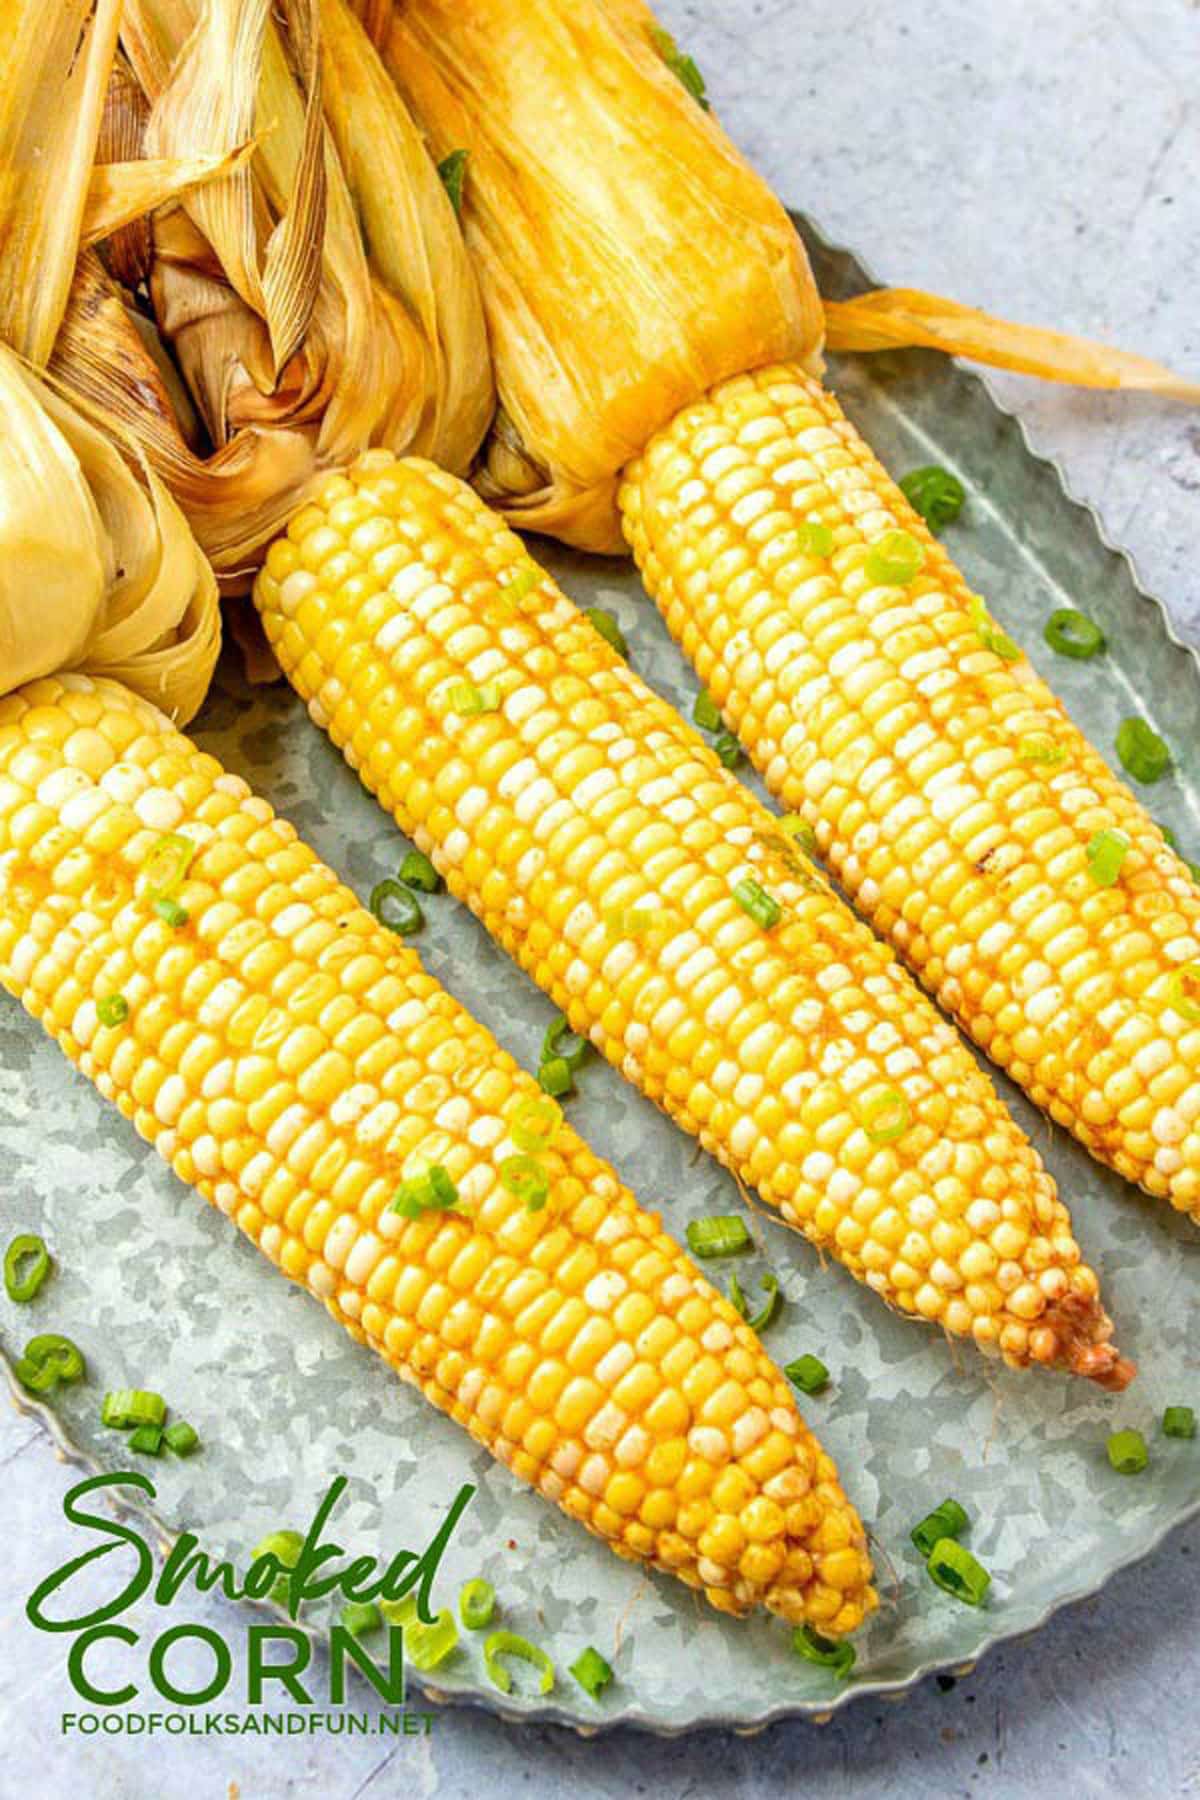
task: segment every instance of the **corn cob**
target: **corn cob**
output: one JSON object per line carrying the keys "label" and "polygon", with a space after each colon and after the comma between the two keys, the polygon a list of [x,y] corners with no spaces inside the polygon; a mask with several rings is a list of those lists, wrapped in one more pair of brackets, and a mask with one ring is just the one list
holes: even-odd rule
{"label": "corn cob", "polygon": [[774,1208],[891,1304],[1001,1353],[1011,1364],[1059,1364],[1119,1387],[1131,1372],[1108,1342],[1110,1328],[1050,1177],[953,1031],[760,806],[531,562],[522,544],[467,486],[429,464],[374,451],[324,486],[271,551],[254,593],[269,640],[293,684],[353,767],[497,939],[616,1067]]}
{"label": "corn cob", "polygon": [[[796,366],[775,366],[723,383],[658,434],[625,474],[620,495],[626,533],[649,590],[772,792],[810,822],[819,850],[863,912],[988,1055],[1101,1160],[1200,1222],[1200,892],[1147,813],[1067,717],[823,388]],[[889,579],[872,556],[884,534],[899,531],[920,546],[912,579]],[[1102,831],[1129,842],[1115,880],[1098,879],[1093,860]],[[815,520],[833,535],[828,556],[807,554],[797,530]]]}
{"label": "corn cob", "polygon": [[[759,1603],[837,1634],[853,1629],[874,1603],[861,1525],[758,1340],[602,1162],[564,1125],[537,1145],[548,1204],[534,1212],[503,1183],[521,1106],[546,1097],[246,785],[168,726],[163,716],[113,683],[69,675],[35,683],[0,702],[0,979],[160,1153],[353,1334],[513,1469],[626,1556],[673,1571],[727,1613]],[[392,1210],[397,1185],[433,1168],[447,1172],[462,1210]]]}

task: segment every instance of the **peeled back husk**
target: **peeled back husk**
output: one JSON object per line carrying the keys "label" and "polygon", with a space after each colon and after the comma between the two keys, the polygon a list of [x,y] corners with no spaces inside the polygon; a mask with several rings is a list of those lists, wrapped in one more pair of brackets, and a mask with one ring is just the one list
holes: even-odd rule
{"label": "peeled back husk", "polygon": [[817,366],[823,327],[821,305],[802,246],[783,208],[662,59],[651,14],[633,0],[608,7],[592,0],[415,0],[353,0],[354,7],[439,157],[469,149],[462,225],[480,277],[502,408],[476,485],[520,526],[549,532],[585,548],[613,552],[623,547],[614,500],[618,472],[678,410],[721,378],[780,358]]}

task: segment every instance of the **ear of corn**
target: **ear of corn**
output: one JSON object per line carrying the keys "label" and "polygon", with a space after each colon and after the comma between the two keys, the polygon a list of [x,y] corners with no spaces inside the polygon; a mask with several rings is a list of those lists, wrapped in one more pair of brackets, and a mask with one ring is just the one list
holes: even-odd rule
{"label": "ear of corn", "polygon": [[468,487],[429,465],[373,453],[327,484],[271,551],[255,592],[268,637],[287,674],[352,765],[495,936],[617,1067],[783,1215],[890,1303],[1020,1363],[1064,1364],[1119,1386],[1129,1374],[1108,1341],[1109,1325],[1051,1179],[958,1039],[762,808],[531,563],[521,543]]}
{"label": "ear of corn", "polygon": [[[627,472],[621,496],[626,532],[651,594],[772,791],[809,821],[823,855],[860,908],[983,1049],[1101,1160],[1200,1222],[1200,892],[1138,801],[1073,725],[825,391],[797,367],[773,367],[725,384],[682,414]],[[882,580],[871,547],[897,529],[919,547],[912,579]],[[1088,849],[1102,831],[1129,841],[1115,881],[1100,885]],[[796,532],[811,519],[830,528],[835,546],[827,559],[803,554]]]}
{"label": "ear of corn", "polygon": [[[861,1525],[756,1336],[565,1123],[540,1150],[547,1204],[533,1212],[501,1180],[520,1107],[540,1091],[248,787],[116,684],[68,676],[37,682],[0,701],[0,980],[164,1158],[350,1330],[520,1475],[628,1557],[671,1570],[730,1613],[759,1603],[837,1634],[853,1629],[874,1603]],[[456,1190],[457,1210],[391,1211],[398,1186],[440,1168]]]}

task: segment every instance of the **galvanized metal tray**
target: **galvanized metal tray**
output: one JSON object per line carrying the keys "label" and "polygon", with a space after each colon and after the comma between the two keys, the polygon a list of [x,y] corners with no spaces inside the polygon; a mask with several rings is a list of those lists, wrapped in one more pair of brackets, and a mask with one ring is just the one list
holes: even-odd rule
{"label": "galvanized metal tray", "polygon": [[[546,1645],[560,1673],[548,1699],[501,1697],[485,1680],[477,1643],[437,1670],[436,1693],[524,1719],[561,1721],[586,1730],[622,1721],[668,1734],[707,1724],[753,1730],[789,1713],[822,1717],[857,1694],[899,1694],[932,1668],[961,1665],[1095,1589],[1200,1505],[1200,1446],[1161,1438],[1156,1425],[1165,1402],[1200,1402],[1200,1234],[1098,1167],[1001,1080],[1005,1096],[1040,1146],[1066,1195],[1141,1379],[1117,1401],[1061,1377],[1009,1374],[890,1314],[838,1267],[824,1267],[799,1237],[763,1220],[762,1260],[781,1274],[787,1305],[765,1341],[779,1360],[818,1350],[834,1372],[832,1389],[807,1407],[873,1532],[885,1604],[861,1640],[854,1677],[845,1687],[795,1657],[778,1622],[725,1622],[668,1579],[644,1579],[512,1478],[344,1334],[161,1164],[15,1006],[0,1008],[0,1135],[6,1228],[41,1230],[58,1254],[54,1285],[32,1309],[0,1301],[0,1334],[10,1352],[34,1329],[65,1329],[87,1350],[95,1378],[55,1403],[61,1446],[91,1467],[121,1466],[123,1441],[99,1427],[98,1389],[152,1383],[201,1429],[203,1455],[151,1465],[159,1490],[154,1522],[164,1538],[186,1526],[239,1562],[267,1529],[307,1522],[334,1473],[350,1478],[337,1535],[354,1549],[382,1553],[422,1542],[464,1479],[479,1489],[447,1561],[443,1597],[478,1572],[495,1582],[506,1624]],[[971,499],[948,539],[968,574],[1103,749],[1124,713],[1140,710],[1173,745],[1176,769],[1153,793],[1154,812],[1200,857],[1200,667],[1097,524],[976,377],[928,353],[847,360],[831,376],[849,411],[895,473],[934,460],[958,471]],[[394,870],[406,845],[284,687],[250,692],[228,662],[194,730],[199,741],[250,780],[359,891]],[[606,1067],[592,1063],[570,1116],[680,1235],[688,1219],[739,1206],[729,1177]],[[424,961],[530,1067],[552,1008],[461,907],[444,895],[429,902]],[[697,685],[628,567],[537,546],[572,596],[616,612],[638,669],[678,706],[689,707]],[[930,1585],[907,1539],[913,1521],[951,1492],[972,1512],[971,1545],[996,1578],[986,1610],[963,1607]],[[1055,605],[1078,602],[1106,629],[1112,650],[1099,663],[1073,664],[1044,650],[1040,625]],[[1106,1463],[1105,1438],[1117,1422],[1143,1428],[1153,1453],[1142,1479],[1122,1479]],[[824,292],[843,295],[867,283],[861,265],[805,227]],[[588,1642],[612,1659],[618,1680],[598,1705],[565,1672]]]}

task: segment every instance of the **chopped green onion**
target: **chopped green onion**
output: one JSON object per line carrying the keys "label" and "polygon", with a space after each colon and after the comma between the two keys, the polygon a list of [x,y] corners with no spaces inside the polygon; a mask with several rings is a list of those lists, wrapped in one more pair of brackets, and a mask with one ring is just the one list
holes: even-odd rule
{"label": "chopped green onion", "polygon": [[769,931],[777,925],[782,917],[782,909],[777,901],[770,895],[752,878],[745,878],[737,883],[732,890],[734,900],[762,929]]}
{"label": "chopped green onion", "polygon": [[565,1061],[573,1074],[579,1069],[590,1054],[592,1047],[587,1038],[572,1031],[566,1015],[559,1013],[547,1029],[542,1042],[541,1057],[543,1062],[558,1059]]}
{"label": "chopped green onion", "polygon": [[732,733],[723,730],[714,739],[713,750],[724,767],[731,770],[739,766],[742,759],[741,747],[737,739]]}
{"label": "chopped green onion", "polygon": [[460,148],[452,151],[437,164],[437,171],[456,215],[461,214],[465,182],[470,154],[468,149]]}
{"label": "chopped green onion", "polygon": [[199,1448],[200,1440],[195,1428],[186,1420],[178,1420],[167,1426],[164,1432],[164,1443],[176,1455],[184,1457],[191,1455]]}
{"label": "chopped green onion", "polygon": [[911,1122],[909,1107],[905,1097],[898,1090],[886,1090],[870,1098],[862,1107],[860,1117],[867,1136],[872,1143],[883,1146],[897,1141],[905,1135]]}
{"label": "chopped green onion", "polygon": [[808,856],[816,854],[817,842],[815,831],[800,814],[791,813],[781,816],[779,821],[780,827]]}
{"label": "chopped green onion", "polygon": [[778,1280],[773,1273],[769,1272],[762,1277],[759,1285],[767,1297],[765,1304],[755,1316],[751,1317],[748,1301],[735,1274],[730,1281],[730,1301],[741,1316],[755,1332],[761,1332],[772,1322],[781,1304],[781,1299]]}
{"label": "chopped green onion", "polygon": [[939,1541],[948,1538],[958,1538],[970,1523],[967,1513],[956,1500],[950,1498],[945,1500],[917,1524],[910,1534],[912,1542],[923,1557],[929,1558]]}
{"label": "chopped green onion", "polygon": [[128,1440],[129,1447],[132,1452],[158,1457],[161,1453],[164,1437],[163,1426],[152,1424],[144,1424],[136,1428],[131,1434]]}
{"label": "chopped green onion", "polygon": [[523,1154],[506,1157],[499,1166],[499,1177],[502,1186],[525,1204],[528,1212],[537,1212],[545,1208],[549,1195],[549,1176],[533,1156]]}
{"label": "chopped green onion", "polygon": [[1107,1451],[1109,1462],[1114,1470],[1124,1475],[1131,1475],[1139,1473],[1146,1468],[1149,1460],[1147,1447],[1141,1431],[1127,1428],[1112,1433],[1107,1440]]}
{"label": "chopped green onion", "polygon": [[159,898],[153,902],[153,911],[173,929],[180,929],[188,923],[189,915],[186,909],[177,901],[171,898]]}
{"label": "chopped green onion", "polygon": [[925,552],[919,541],[905,530],[890,530],[872,543],[863,564],[864,572],[870,581],[877,584],[903,586],[909,584],[917,575],[925,562]]}
{"label": "chopped green onion", "polygon": [[553,1098],[560,1098],[571,1093],[573,1089],[572,1072],[566,1060],[560,1057],[552,1057],[542,1062],[539,1067],[537,1080],[542,1090]]}
{"label": "chopped green onion", "polygon": [[[269,1534],[263,1538],[251,1553],[251,1565],[268,1555],[272,1556],[284,1571],[293,1569],[298,1562],[305,1543],[304,1535],[294,1530],[283,1529]],[[283,1607],[288,1604],[290,1593],[290,1577],[283,1571],[276,1579],[266,1597]]]}
{"label": "chopped green onion", "polygon": [[797,551],[802,555],[825,560],[832,555],[835,547],[834,533],[830,527],[818,520],[809,520],[801,523],[794,533]]}
{"label": "chopped green onion", "polygon": [[719,732],[722,728],[722,718],[717,704],[708,690],[704,689],[697,696],[692,709],[692,717],[697,726],[706,731]]}
{"label": "chopped green onion", "polygon": [[380,1603],[380,1609],[389,1624],[396,1624],[402,1627],[406,1660],[419,1671],[426,1672],[440,1665],[457,1647],[459,1640],[457,1627],[449,1609],[439,1610],[431,1624],[425,1624],[417,1615],[415,1595],[409,1593],[397,1601]]}
{"label": "chopped green onion", "polygon": [[535,1155],[540,1154],[551,1145],[563,1121],[562,1109],[552,1099],[528,1095],[522,1097],[513,1108],[508,1121],[510,1137],[519,1150]]}
{"label": "chopped green onion", "polygon": [[99,1023],[106,1027],[117,1027],[129,1017],[129,1004],[124,995],[115,992],[101,998],[97,1003],[96,1010]]}
{"label": "chopped green onion", "polygon": [[584,614],[595,630],[621,658],[628,658],[628,647],[627,642],[614,615],[605,609],[593,607],[584,609]]}
{"label": "chopped green onion", "polygon": [[73,1341],[61,1334],[47,1333],[36,1336],[27,1343],[23,1354],[15,1366],[15,1374],[26,1389],[36,1393],[51,1393],[60,1385],[70,1385],[82,1379],[86,1372],[85,1358]]}
{"label": "chopped green onion", "polygon": [[983,1605],[991,1584],[991,1575],[968,1550],[951,1537],[944,1537],[937,1542],[927,1560],[927,1571],[936,1585],[965,1603],[977,1607]]}
{"label": "chopped green onion", "polygon": [[555,1675],[553,1663],[545,1651],[512,1631],[500,1630],[491,1634],[484,1644],[485,1669],[492,1683],[501,1691],[507,1693],[512,1689],[512,1676],[499,1660],[500,1656],[511,1656],[529,1663],[540,1672],[539,1692],[544,1695],[553,1690]]}
{"label": "chopped green onion", "polygon": [[698,1220],[690,1221],[685,1228],[689,1248],[693,1255],[702,1259],[739,1254],[750,1246],[751,1238],[744,1220],[736,1215],[711,1215]]}
{"label": "chopped green onion", "polygon": [[481,686],[468,682],[458,682],[451,685],[447,692],[447,705],[452,713],[462,716],[473,716],[498,711],[501,705],[501,695],[497,683],[486,683]]}
{"label": "chopped green onion", "polygon": [[352,1601],[347,1602],[342,1609],[339,1622],[346,1631],[356,1639],[380,1629],[383,1622],[383,1616],[378,1605],[373,1602]]}
{"label": "chopped green onion", "polygon": [[503,600],[514,606],[529,595],[538,585],[542,577],[542,571],[531,562],[525,562],[517,572],[500,586],[500,595]]}
{"label": "chopped green onion", "polygon": [[1071,608],[1061,608],[1052,613],[1044,628],[1044,639],[1051,649],[1060,654],[1079,660],[1089,659],[1106,648],[1106,638],[1101,629],[1083,613]]}
{"label": "chopped green onion", "polygon": [[430,859],[418,850],[412,850],[405,855],[399,870],[399,881],[408,887],[430,894],[436,893],[442,886],[441,878]]}
{"label": "chopped green onion", "polygon": [[186,876],[197,847],[192,841],[178,833],[169,833],[161,837],[152,845],[142,866],[143,893],[152,900],[169,898],[175,894]]}
{"label": "chopped green onion", "polygon": [[957,519],[965,500],[966,494],[962,482],[944,467],[929,465],[912,470],[900,480],[899,486],[912,507],[921,516],[932,531],[936,532]]}
{"label": "chopped green onion", "polygon": [[792,1643],[794,1652],[806,1660],[829,1669],[840,1679],[847,1679],[856,1661],[856,1652],[852,1644],[843,1640],[832,1640],[817,1632],[810,1623],[794,1629]]}
{"label": "chopped green onion", "polygon": [[117,1390],[106,1393],[102,1404],[101,1421],[107,1428],[126,1429],[145,1425],[160,1426],[165,1422],[167,1410],[166,1402],[160,1394],[149,1390]]}
{"label": "chopped green onion", "polygon": [[1111,887],[1116,883],[1130,847],[1129,839],[1119,832],[1103,829],[1094,834],[1087,846],[1087,855],[1089,874],[1098,887]]}
{"label": "chopped green onion", "polygon": [[981,596],[972,594],[969,599],[968,612],[976,635],[982,645],[1004,661],[1015,661],[1020,659],[1022,653],[1016,644],[1002,629],[991,616]]}
{"label": "chopped green onion", "polygon": [[4,1256],[4,1285],[9,1299],[21,1304],[31,1302],[40,1290],[50,1270],[51,1260],[44,1239],[37,1234],[25,1233],[17,1236],[9,1244]]}
{"label": "chopped green onion", "polygon": [[1116,734],[1115,745],[1119,759],[1126,771],[1142,784],[1150,784],[1159,780],[1171,767],[1171,754],[1164,740],[1140,717],[1129,717],[1122,722]]}
{"label": "chopped green onion", "polygon": [[609,1663],[594,1647],[588,1646],[569,1668],[569,1672],[592,1699],[598,1699],[602,1690],[613,1681],[613,1671]]}
{"label": "chopped green onion", "polygon": [[1177,840],[1172,830],[1166,825],[1156,821],[1159,830],[1167,847],[1177,852]]}
{"label": "chopped green onion", "polygon": [[806,1353],[784,1366],[783,1373],[799,1391],[808,1395],[815,1395],[823,1391],[828,1384],[830,1376],[827,1366],[817,1356]]}
{"label": "chopped green onion", "polygon": [[[1168,1005],[1189,1023],[1200,1023],[1200,962],[1193,962],[1174,970],[1169,980],[1167,993]],[[1189,983],[1195,987],[1195,998],[1190,997],[1188,991]]]}
{"label": "chopped green onion", "polygon": [[1166,1407],[1163,1415],[1162,1428],[1165,1435],[1183,1439],[1192,1439],[1196,1434],[1196,1417],[1194,1409],[1189,1406],[1176,1405]]}
{"label": "chopped green onion", "polygon": [[707,98],[705,80],[694,59],[680,49],[673,36],[665,29],[653,24],[649,30],[650,40],[666,66],[703,110],[710,110],[710,104]]}
{"label": "chopped green onion", "polygon": [[459,1203],[458,1189],[443,1165],[433,1165],[424,1171],[401,1182],[388,1209],[407,1219],[416,1219],[429,1212],[442,1212],[455,1209]]}
{"label": "chopped green onion", "polygon": [[495,1610],[496,1596],[494,1586],[484,1578],[476,1578],[465,1582],[459,1594],[459,1614],[463,1625],[469,1630],[482,1630],[491,1622]]}
{"label": "chopped green onion", "polygon": [[1023,736],[1018,743],[1017,752],[1019,761],[1048,766],[1058,766],[1067,760],[1068,753],[1066,747],[1057,743],[1048,732],[1039,732]]}
{"label": "chopped green onion", "polygon": [[418,931],[424,923],[424,914],[413,893],[399,881],[388,878],[378,883],[372,888],[369,899],[369,909],[383,927],[397,935],[408,936]]}

